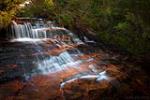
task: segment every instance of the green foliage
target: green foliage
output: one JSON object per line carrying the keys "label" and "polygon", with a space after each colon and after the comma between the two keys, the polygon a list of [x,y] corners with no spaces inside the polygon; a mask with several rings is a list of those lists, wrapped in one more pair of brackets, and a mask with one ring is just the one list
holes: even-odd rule
{"label": "green foliage", "polygon": [[117,24],[118,25],[114,27],[118,30],[120,30],[125,31],[128,27],[128,23],[126,22],[121,22]]}
{"label": "green foliage", "polygon": [[0,15],[0,29],[7,26],[11,20],[11,19],[13,15],[10,14],[5,12],[1,12]]}
{"label": "green foliage", "polygon": [[25,0],[1,0],[0,3],[0,29],[6,27],[11,21],[11,20],[15,15],[18,9],[20,3],[21,3]]}
{"label": "green foliage", "polygon": [[52,20],[56,20],[60,25],[65,26],[71,29],[83,29],[88,31],[86,32],[92,31],[104,42],[110,44],[116,45],[121,48],[122,48],[135,55],[144,54],[149,53],[150,49],[150,22],[149,18],[150,14],[150,0],[32,0],[35,1],[32,6],[25,9],[24,10],[24,15],[33,17],[36,16],[44,17],[47,16],[47,18],[51,18]]}
{"label": "green foliage", "polygon": [[54,4],[52,0],[32,0],[32,3],[28,6],[26,8],[22,9],[21,10],[18,14],[18,16],[27,17],[43,17],[44,18],[50,16],[50,14],[52,14],[54,7],[53,9],[54,5]]}

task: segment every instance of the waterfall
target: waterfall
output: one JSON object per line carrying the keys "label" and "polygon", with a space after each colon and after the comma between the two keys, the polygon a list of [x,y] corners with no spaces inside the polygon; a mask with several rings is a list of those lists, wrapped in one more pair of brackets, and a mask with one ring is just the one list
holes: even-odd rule
{"label": "waterfall", "polygon": [[[12,35],[10,36],[14,39],[11,41],[39,41],[44,39],[55,38],[56,40],[65,39],[65,36],[63,35],[68,35],[70,38],[67,39],[71,39],[72,42],[77,43],[82,43],[82,41],[76,37],[73,33],[66,29],[62,27],[57,27],[50,21],[44,21],[41,19],[33,22],[28,22],[22,21],[22,23],[20,23],[16,21],[12,21],[12,27],[11,25],[12,31]],[[66,39],[65,41],[67,41]]]}
{"label": "waterfall", "polygon": [[22,23],[20,24],[19,22],[19,24],[14,21],[12,21],[13,24],[12,25],[13,31],[14,29],[12,36],[12,37],[16,39],[25,38],[37,39],[42,38],[47,38],[47,33],[46,32],[49,28],[44,25],[44,22],[38,22],[34,23],[34,25],[31,24],[33,23],[27,22]]}
{"label": "waterfall", "polygon": [[[12,25],[11,26],[12,32],[11,36],[12,38],[11,42],[8,43],[4,45],[4,49],[0,47],[0,51],[5,53],[4,58],[2,55],[4,55],[2,52],[1,55],[0,55],[1,61],[0,65],[9,68],[8,66],[11,66],[10,67],[9,71],[5,72],[0,79],[3,80],[9,79],[8,80],[16,78],[20,78],[26,81],[27,81],[39,75],[51,77],[61,78],[60,87],[62,90],[67,84],[77,80],[83,79],[84,80],[88,79],[95,80],[98,82],[102,80],[109,80],[108,75],[107,77],[106,71],[101,70],[101,68],[99,71],[99,65],[97,65],[97,61],[95,59],[95,54],[90,52],[89,51],[88,44],[84,44],[75,34],[68,30],[62,27],[58,27],[54,25],[51,21],[45,21],[41,20],[35,21],[24,20],[22,21],[12,21]],[[84,37],[85,42],[90,40],[87,39],[89,38]],[[82,44],[81,46],[79,45]]]}
{"label": "waterfall", "polygon": [[[74,50],[70,50],[72,51],[70,52],[66,50],[57,54],[56,56],[48,54],[50,55],[41,54],[45,52],[44,42],[43,40],[45,40],[45,44],[48,40],[53,41],[53,44],[49,44],[50,47],[55,48],[56,45],[60,50],[61,52],[61,47],[65,46],[69,46],[71,44],[75,44],[83,42],[74,34],[70,31],[62,27],[58,27],[54,25],[51,21],[44,21],[41,19],[36,21],[31,22],[33,21],[28,22],[23,20],[22,22],[20,21],[12,21],[12,27],[11,25],[12,30],[12,34],[13,42],[22,42],[26,43],[31,42],[31,44],[35,45],[36,52],[37,50],[39,54],[36,57],[37,60],[35,64],[36,68],[33,70],[32,71],[32,75],[39,74],[55,73],[58,72],[63,71],[71,67],[72,68],[78,69],[80,67],[76,67],[83,62],[82,60],[78,59],[78,60],[74,58],[77,58],[78,55],[82,55],[82,54],[78,49]],[[28,74],[28,73],[23,75],[26,77],[30,76]],[[43,42],[38,42],[41,41]]]}
{"label": "waterfall", "polygon": [[[42,20],[40,20],[33,23],[29,22],[18,23],[14,21],[12,21],[12,30],[14,30],[12,33],[12,37],[15,39],[27,38],[34,39],[40,39],[47,38],[51,38],[50,35],[50,31],[54,31],[55,29],[55,31],[60,30],[66,30],[65,28],[55,27],[54,26],[51,21],[47,21],[47,23],[43,23],[45,22]],[[59,34],[58,32],[57,34]]]}
{"label": "waterfall", "polygon": [[70,67],[76,66],[75,67],[73,67],[77,69],[79,67],[76,67],[78,64],[82,63],[82,62],[81,60],[75,61],[71,55],[72,54],[70,54],[66,51],[62,53],[58,56],[52,56],[42,61],[39,61],[38,65],[38,69],[42,74],[53,73],[54,73],[68,69]]}
{"label": "waterfall", "polygon": [[12,37],[15,38],[32,38],[32,27],[31,23],[28,22],[23,24],[18,24],[14,21],[12,21],[13,25],[12,26],[13,30],[12,28],[13,31],[14,29]]}

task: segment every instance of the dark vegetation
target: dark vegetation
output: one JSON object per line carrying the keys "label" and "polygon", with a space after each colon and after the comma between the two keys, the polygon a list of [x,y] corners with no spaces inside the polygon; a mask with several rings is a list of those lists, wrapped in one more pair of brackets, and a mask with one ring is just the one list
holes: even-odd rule
{"label": "dark vegetation", "polygon": [[0,29],[4,28],[8,26],[9,23],[10,25],[11,20],[15,15],[17,11],[19,8],[19,4],[25,0],[0,0]]}
{"label": "dark vegetation", "polygon": [[[137,56],[143,57],[149,55],[150,47],[150,22],[149,18],[150,14],[150,0],[32,0],[32,3],[23,9],[19,10],[21,11],[17,13],[17,16],[46,18],[54,21],[60,25],[68,28],[73,31],[82,35],[92,36],[106,44],[112,45],[118,48],[122,49],[132,55]],[[20,0],[5,0],[0,2],[1,7],[0,18],[0,27],[6,26],[11,20],[11,18],[15,15],[17,7],[20,2]]]}

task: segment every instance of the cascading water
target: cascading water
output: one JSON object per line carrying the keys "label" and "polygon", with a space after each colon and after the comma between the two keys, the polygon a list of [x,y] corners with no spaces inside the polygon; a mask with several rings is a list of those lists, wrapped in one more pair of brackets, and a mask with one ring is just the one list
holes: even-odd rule
{"label": "cascading water", "polygon": [[[26,21],[23,20],[19,21],[12,21],[12,23],[11,30],[12,28],[11,40],[3,43],[0,42],[0,67],[0,73],[1,77],[0,78],[0,82],[7,82],[11,81],[16,80],[16,79],[20,81],[31,85],[30,83],[34,82],[34,81],[34,77],[35,79],[41,76],[44,77],[51,77],[47,79],[51,81],[48,85],[50,87],[57,87],[63,91],[66,85],[67,85],[77,80],[90,80],[95,80],[95,82],[98,82],[102,80],[107,80],[109,79],[107,75],[106,71],[97,69],[98,64],[93,56],[94,55],[96,54],[95,51],[90,48],[89,44],[87,44],[83,42],[74,34],[68,30],[64,28],[55,26],[51,21],[36,20],[32,21]],[[35,82],[37,84],[33,84],[36,85],[41,83],[39,82]],[[85,38],[86,42],[87,41],[89,40]],[[43,84],[47,84],[47,81],[46,83]],[[56,80],[56,85],[55,83]]]}
{"label": "cascading water", "polygon": [[[8,41],[8,37],[6,40],[0,40],[0,100],[7,100],[11,99],[20,100],[20,99],[27,100],[31,98],[34,100],[42,99],[40,100],[52,100],[81,99],[79,98],[88,99],[92,99],[93,97],[89,98],[92,94],[95,98],[97,96],[99,97],[93,100],[96,100],[100,97],[105,96],[103,95],[108,89],[108,95],[112,93],[111,97],[114,96],[113,90],[109,90],[114,88],[120,90],[120,82],[125,80],[126,81],[129,73],[124,68],[124,64],[118,62],[122,56],[111,56],[107,53],[103,52],[96,44],[91,46],[93,42],[88,40],[89,39],[83,36],[85,42],[83,42],[74,34],[68,30],[64,28],[55,26],[51,21],[36,20],[32,21],[28,19],[24,21],[21,18],[21,21],[12,21],[12,27],[11,25],[12,32],[10,41]],[[130,69],[129,72],[133,72]],[[145,92],[146,94],[150,92]],[[125,67],[129,67],[125,65]],[[126,87],[126,83],[124,84]],[[125,92],[123,91],[121,94]],[[85,96],[85,98],[82,97]]]}
{"label": "cascading water", "polygon": [[[35,23],[26,22],[19,24],[14,21],[12,21],[12,35],[13,39],[19,40],[23,39],[21,40],[30,39],[28,40],[35,39],[44,39],[57,37],[59,35],[70,35],[71,37],[75,35],[68,30],[64,28],[59,27],[55,27],[52,23],[53,22],[47,21],[47,22],[45,25],[44,23],[41,19],[40,21],[34,22]],[[81,42],[79,39],[75,38],[75,40],[77,40]]]}
{"label": "cascading water", "polygon": [[[47,21],[45,24],[44,21],[40,20],[33,23],[27,22],[21,23],[21,24],[14,21],[12,21],[12,35],[13,39],[10,41],[14,42],[19,41],[17,42],[27,43],[27,41],[31,41],[29,42],[36,45],[36,48],[32,48],[34,49],[38,49],[36,50],[40,53],[44,52],[43,47],[44,47],[42,43],[43,42],[50,41],[55,43],[52,46],[51,44],[51,48],[55,48],[59,47],[60,48],[63,46],[67,46],[67,45],[75,43],[75,44],[82,43],[75,35],[68,30],[64,28],[59,27],[55,27],[52,23],[53,22]],[[67,51],[63,51],[62,53],[58,53],[58,55],[56,56],[54,56],[42,54],[36,56],[37,61],[35,65],[37,66],[37,68],[31,71],[33,75],[39,73],[45,74],[49,73],[53,73],[61,71],[67,69],[67,68],[73,66],[71,67],[76,66],[82,62],[81,60],[74,60],[74,55],[82,55],[82,54],[78,49],[74,50],[78,52],[74,53],[76,54],[70,53]],[[26,77],[28,77],[28,73],[27,73],[23,75]],[[41,41],[42,42],[37,42],[37,41]]]}
{"label": "cascading water", "polygon": [[32,34],[32,27],[31,23],[18,24],[14,21],[11,22],[13,23],[12,28],[13,32],[12,37],[15,38],[28,38],[31,37],[29,38],[33,37]]}
{"label": "cascading water", "polygon": [[[76,67],[83,62],[84,62],[83,60],[77,59],[76,58],[82,55],[84,55],[77,49],[72,49],[72,52],[68,52],[67,49],[64,51],[59,53],[55,56],[44,54],[45,50],[42,42],[50,41],[54,43],[50,46],[49,47],[50,50],[56,48],[61,48],[64,46],[69,46],[70,44],[74,44],[78,45],[79,44],[83,44],[83,42],[72,33],[68,30],[64,28],[54,26],[51,21],[47,21],[46,24],[44,21],[40,20],[39,20],[33,23],[30,22],[18,23],[14,21],[12,21],[12,32],[13,42],[18,41],[25,43],[27,43],[27,41],[30,41],[30,43],[36,45],[36,48],[32,48],[35,49],[40,53],[36,56],[37,62],[36,60],[35,66],[37,66],[37,68],[29,72],[31,73],[25,73],[24,75],[27,79],[30,76],[37,74],[43,74],[54,73],[68,69],[70,67],[74,68],[78,70],[79,68],[80,67]],[[90,58],[90,59],[84,60],[88,62],[94,59]],[[36,42],[38,41],[43,41],[41,42]]]}

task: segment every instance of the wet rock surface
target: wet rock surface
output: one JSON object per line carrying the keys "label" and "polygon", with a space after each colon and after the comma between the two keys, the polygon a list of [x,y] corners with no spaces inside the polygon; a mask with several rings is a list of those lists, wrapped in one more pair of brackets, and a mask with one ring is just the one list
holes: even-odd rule
{"label": "wet rock surface", "polygon": [[[118,60],[115,56],[110,55],[102,51],[101,49],[86,45],[86,44],[79,45],[73,44],[68,44],[57,46],[53,40],[48,40],[38,44],[34,43],[30,44],[31,43],[16,43],[18,42],[12,43],[4,42],[0,44],[1,49],[0,50],[0,57],[1,61],[0,66],[0,96],[1,100],[30,100],[28,99],[37,100],[79,100],[77,99],[86,100],[95,100],[104,99],[108,100],[127,99],[134,99],[136,98],[149,100],[149,82],[148,78],[139,68],[135,68],[136,66],[129,65],[125,65],[120,62],[113,63]],[[44,58],[51,56],[57,56],[66,51],[68,51],[72,58],[76,61],[80,60],[81,62],[77,64],[69,65],[65,68],[58,71],[54,71],[58,69],[50,70],[44,74],[39,71],[46,71],[38,69],[37,62],[44,60]],[[105,76],[97,76],[105,71]],[[76,49],[82,53],[76,53]],[[46,66],[50,66],[47,63]],[[44,65],[40,67],[46,67]],[[96,79],[101,78],[98,80]]]}
{"label": "wet rock surface", "polygon": [[[25,25],[14,23],[15,27],[16,35],[14,32],[13,36],[17,36],[17,39],[9,41],[4,40],[0,42],[0,100],[102,100],[124,100],[122,99],[131,100],[150,100],[149,92],[150,94],[150,84],[148,75],[138,66],[132,64],[132,62],[127,62],[128,57],[115,53],[106,51],[99,46],[95,41],[91,41],[87,40],[83,42],[76,37],[69,31],[64,28],[55,27],[49,28],[43,28],[39,23],[37,26],[33,26],[29,23],[23,24]],[[26,32],[26,34],[23,33]]]}

